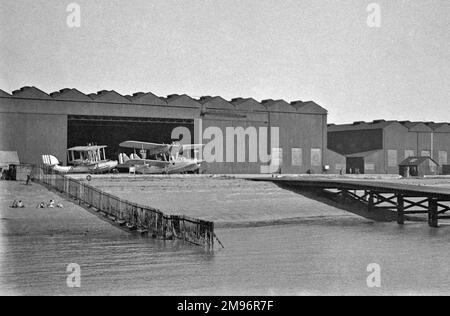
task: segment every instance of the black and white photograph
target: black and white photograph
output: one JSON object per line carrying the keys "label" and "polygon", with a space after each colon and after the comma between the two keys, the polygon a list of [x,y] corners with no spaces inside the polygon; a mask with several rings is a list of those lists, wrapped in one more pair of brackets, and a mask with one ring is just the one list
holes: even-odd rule
{"label": "black and white photograph", "polygon": [[163,307],[169,312],[272,312],[286,308],[277,298],[308,296],[445,296],[450,294],[450,167],[450,0],[47,0],[0,0],[0,296],[133,296],[172,297]]}

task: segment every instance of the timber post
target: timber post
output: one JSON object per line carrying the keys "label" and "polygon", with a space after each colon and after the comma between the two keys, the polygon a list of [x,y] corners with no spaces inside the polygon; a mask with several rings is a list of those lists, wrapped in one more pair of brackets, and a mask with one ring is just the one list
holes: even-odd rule
{"label": "timber post", "polygon": [[374,210],[374,195],[372,191],[371,190],[369,194],[368,205],[368,212],[373,212]]}
{"label": "timber post", "polygon": [[397,197],[397,223],[401,225],[404,225],[405,223],[404,210],[404,197],[402,194],[398,194]]}
{"label": "timber post", "polygon": [[428,218],[428,222],[430,227],[438,227],[438,203],[437,199],[433,198],[429,198],[428,203],[429,201]]}

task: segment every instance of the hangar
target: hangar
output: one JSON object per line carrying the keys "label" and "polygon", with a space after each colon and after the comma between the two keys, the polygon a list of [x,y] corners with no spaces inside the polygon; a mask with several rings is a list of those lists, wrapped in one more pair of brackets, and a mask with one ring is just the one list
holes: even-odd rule
{"label": "hangar", "polygon": [[347,173],[355,173],[356,169],[360,173],[373,174],[399,174],[399,163],[410,157],[429,157],[438,163],[441,171],[447,168],[449,163],[448,158],[450,151],[450,124],[446,123],[399,121],[376,120],[372,122],[355,122],[351,124],[336,125],[332,124],[328,125],[328,148],[335,156],[344,158]]}
{"label": "hangar", "polygon": [[[235,132],[231,140],[222,141],[222,148],[214,147],[213,151],[222,150],[224,159],[205,163],[202,168],[203,173],[260,173],[262,162],[250,159],[251,130],[257,130],[258,144],[267,144],[266,149],[260,146],[259,151],[267,151],[266,155],[276,156],[280,166],[275,172],[288,173],[322,173],[324,165],[328,164],[327,155],[327,111],[312,101],[305,102],[297,101],[289,103],[283,100],[266,100],[259,102],[251,98],[235,98],[229,101],[219,96],[206,96],[196,99],[184,94],[174,94],[163,97],[157,96],[150,92],[140,92],[129,95],[122,95],[112,90],[104,90],[90,94],[85,94],[74,88],[67,88],[49,94],[35,87],[27,86],[14,91],[10,94],[0,89],[0,151],[17,151],[22,163],[41,164],[41,155],[51,153],[61,161],[66,162],[66,151],[68,147],[91,143],[108,145],[107,156],[111,159],[116,159],[119,152],[118,144],[123,141],[132,139],[142,141],[168,143],[177,140],[183,143],[200,143],[205,144],[217,138],[217,130],[224,136],[231,130]],[[244,143],[240,137],[239,131],[244,131]],[[274,132],[277,127],[279,132],[276,142]],[[242,148],[245,148],[245,158],[242,162]]]}

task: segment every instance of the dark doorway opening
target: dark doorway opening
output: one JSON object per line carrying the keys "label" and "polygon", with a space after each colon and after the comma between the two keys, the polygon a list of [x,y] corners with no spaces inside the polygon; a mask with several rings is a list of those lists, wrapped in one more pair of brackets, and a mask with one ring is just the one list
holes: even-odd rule
{"label": "dark doorway opening", "polygon": [[347,157],[346,162],[346,170],[347,174],[364,174],[365,170],[364,169],[365,162],[364,164],[364,158],[362,157]]}
{"label": "dark doorway opening", "polygon": [[190,131],[192,144],[194,139],[194,119],[176,119],[154,118],[118,117],[80,116],[68,116],[68,147],[80,146],[84,146],[89,143],[99,145],[107,145],[106,152],[107,159],[117,160],[119,153],[125,153],[129,154],[134,151],[130,149],[119,148],[119,144],[124,141],[130,140],[170,144],[174,141],[172,138],[172,131],[178,127],[185,127]]}

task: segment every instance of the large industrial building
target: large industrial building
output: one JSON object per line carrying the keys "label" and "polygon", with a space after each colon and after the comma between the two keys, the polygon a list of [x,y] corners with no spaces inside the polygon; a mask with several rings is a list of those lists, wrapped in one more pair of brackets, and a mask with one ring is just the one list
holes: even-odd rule
{"label": "large industrial building", "polygon": [[[63,164],[67,163],[67,148],[90,143],[108,145],[107,157],[115,160],[121,150],[119,143],[128,140],[149,142],[170,143],[175,140],[185,143],[201,143],[206,145],[204,150],[210,150],[215,160],[204,163],[202,169],[203,173],[261,173],[261,167],[268,164],[265,158],[272,153],[272,163],[275,156],[280,168],[271,172],[292,173],[322,173],[325,165],[333,165],[327,159],[327,111],[315,103],[298,101],[289,103],[282,100],[266,100],[259,102],[250,98],[238,98],[228,101],[220,97],[205,96],[196,100],[186,95],[170,95],[166,97],[159,97],[151,93],[136,93],[132,95],[122,95],[114,91],[103,91],[87,95],[75,89],[65,89],[48,94],[35,87],[24,87],[11,93],[0,90],[0,151],[17,151],[21,163],[40,164],[42,154],[51,154],[57,157]],[[257,155],[253,148],[257,144]]]}
{"label": "large industrial building", "polygon": [[450,148],[450,124],[446,123],[395,121],[376,120],[372,122],[355,122],[351,124],[338,125],[328,124],[328,148],[333,154],[332,161],[348,173],[385,174],[399,174],[399,164],[409,157],[430,157],[439,164],[440,172],[448,169]]}

